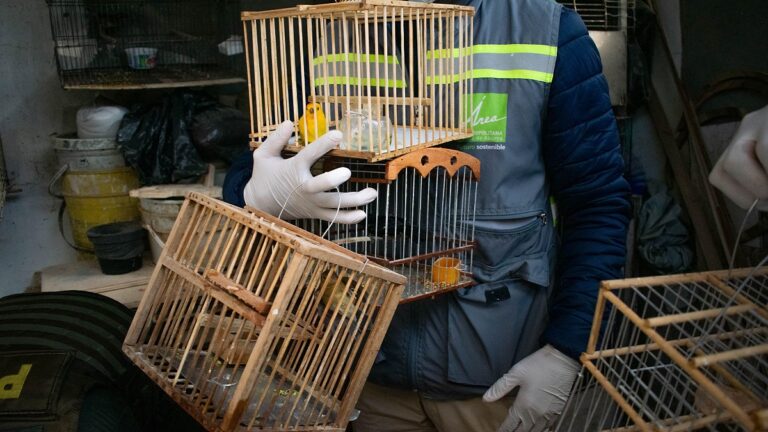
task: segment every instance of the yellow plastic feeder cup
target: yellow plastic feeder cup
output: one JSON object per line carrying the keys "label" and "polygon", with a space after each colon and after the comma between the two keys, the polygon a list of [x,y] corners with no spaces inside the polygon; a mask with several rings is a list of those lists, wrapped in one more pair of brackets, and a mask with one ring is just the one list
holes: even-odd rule
{"label": "yellow plastic feeder cup", "polygon": [[445,285],[449,286],[457,284],[461,275],[460,269],[461,263],[460,259],[448,257],[441,257],[434,261],[432,268],[432,282],[439,285]]}

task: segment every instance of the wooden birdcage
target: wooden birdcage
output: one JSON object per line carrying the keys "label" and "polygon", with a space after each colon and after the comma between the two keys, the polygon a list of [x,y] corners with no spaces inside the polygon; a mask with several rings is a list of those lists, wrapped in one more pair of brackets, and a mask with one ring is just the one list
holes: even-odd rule
{"label": "wooden birdcage", "polygon": [[352,171],[351,179],[340,187],[341,192],[359,191],[369,187],[377,191],[379,199],[363,207],[368,217],[360,223],[351,225],[333,224],[317,220],[299,220],[298,225],[318,235],[324,235],[332,241],[343,246],[409,278],[400,303],[431,297],[474,284],[471,272],[473,258],[475,207],[480,168],[479,160],[465,153],[441,148],[426,148],[386,162],[374,163],[351,159],[330,159],[325,161],[325,171],[343,165]]}
{"label": "wooden birdcage", "polygon": [[630,279],[604,282],[600,290],[595,318],[587,352],[580,357],[584,367],[562,416],[557,430],[570,432],[585,431],[768,431],[768,272],[768,268],[759,268]]}
{"label": "wooden birdcage", "polygon": [[252,122],[251,143],[254,147],[283,121],[290,119],[296,123],[296,135],[288,149],[296,151],[330,129],[340,129],[346,137],[334,155],[376,161],[395,157],[413,150],[470,137],[472,133],[468,109],[472,96],[472,7],[387,0],[357,0],[324,5],[306,6],[262,12],[243,12],[251,116]]}
{"label": "wooden birdcage", "polygon": [[405,278],[341,247],[314,236],[280,220],[254,210],[247,211],[192,192],[185,201],[122,347],[135,364],[210,431],[261,430],[344,431],[399,299]]}

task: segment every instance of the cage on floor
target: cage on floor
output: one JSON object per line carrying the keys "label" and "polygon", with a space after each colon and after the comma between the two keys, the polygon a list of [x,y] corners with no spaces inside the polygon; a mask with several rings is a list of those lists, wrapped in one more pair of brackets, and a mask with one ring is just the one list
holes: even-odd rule
{"label": "cage on floor", "polygon": [[210,431],[261,430],[344,431],[398,302],[405,278],[341,247],[256,210],[247,211],[196,193],[188,194],[122,347],[125,353],[160,387]]}
{"label": "cage on floor", "polygon": [[295,151],[330,129],[342,130],[346,137],[334,155],[376,161],[395,157],[412,150],[471,137],[468,105],[472,97],[472,7],[387,0],[356,0],[324,5],[306,6],[262,12],[243,12],[252,126],[251,143],[254,147],[283,121],[289,118],[296,123],[296,135],[289,148]]}
{"label": "cage on floor", "polygon": [[431,297],[473,284],[471,271],[473,262],[475,206],[480,169],[479,160],[465,153],[443,148],[426,148],[386,162],[374,163],[352,159],[330,158],[324,162],[324,169],[329,170],[341,166],[349,168],[352,173],[351,179],[340,187],[341,192],[357,191],[370,187],[377,191],[378,199],[364,207],[367,218],[359,223],[350,225],[329,223],[317,220],[304,220],[296,222],[299,226],[345,247],[393,270],[408,278],[401,303]]}
{"label": "cage on floor", "polygon": [[47,0],[59,76],[64,89],[127,89],[205,85],[244,82],[243,45],[238,18],[239,2],[232,0]]}
{"label": "cage on floor", "polygon": [[[595,318],[588,348],[581,358],[584,367],[558,426],[559,431],[765,431],[768,427],[768,268],[761,268],[630,279],[604,282],[600,290]],[[604,335],[599,331],[604,313],[606,318],[602,324]]]}

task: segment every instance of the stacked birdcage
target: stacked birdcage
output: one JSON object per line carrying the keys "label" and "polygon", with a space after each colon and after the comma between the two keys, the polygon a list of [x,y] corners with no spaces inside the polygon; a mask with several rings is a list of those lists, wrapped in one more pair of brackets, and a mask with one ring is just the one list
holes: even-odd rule
{"label": "stacked birdcage", "polygon": [[90,89],[105,90],[177,87],[237,83],[244,83],[242,67],[243,44],[238,25],[239,1],[231,0],[46,0],[48,5],[57,66],[62,87],[69,89]]}
{"label": "stacked birdcage", "polygon": [[584,368],[557,428],[561,431],[764,431],[768,429],[768,268],[760,268],[631,279],[604,282],[599,294],[596,314],[587,351],[581,358]]}
{"label": "stacked birdcage", "polygon": [[403,289],[405,278],[337,245],[321,239],[276,218],[253,210],[247,211],[196,193],[189,193],[154,272],[122,348],[132,361],[210,431],[261,430],[344,431]]}
{"label": "stacked birdcage", "polygon": [[480,161],[462,152],[431,147],[471,137],[470,104],[472,97],[472,7],[387,0],[352,0],[338,3],[242,14],[246,42],[252,127],[251,137],[254,148],[286,118],[295,121],[295,133],[287,149],[297,151],[333,128],[344,133],[342,141],[325,162],[326,168],[344,166],[352,171],[352,179],[340,187],[342,192],[374,187],[379,194],[377,200],[364,208],[367,218],[361,223],[345,226],[318,221],[300,221],[298,225],[409,277],[403,302],[426,298],[472,284],[471,269],[474,244],[474,208]]}
{"label": "stacked birdcage", "polygon": [[472,20],[474,9],[466,6],[431,4],[390,0],[359,0],[324,5],[306,6],[262,12],[243,12],[252,125],[251,136],[253,147],[287,118],[296,121],[296,139],[289,148],[296,150],[331,129],[345,131],[345,138],[335,155],[376,161],[395,157],[413,150],[471,137],[471,126],[467,119],[467,103],[471,100],[472,40]]}
{"label": "stacked birdcage", "polygon": [[325,170],[341,166],[348,167],[352,173],[350,180],[341,186],[340,192],[356,192],[370,187],[376,190],[378,199],[364,207],[367,216],[362,222],[350,225],[334,224],[318,220],[298,221],[299,226],[365,256],[407,277],[408,281],[401,302],[407,302],[431,297],[473,284],[471,271],[474,247],[474,221],[477,186],[480,174],[480,160],[461,152],[440,148],[426,148],[383,163],[373,163],[351,159],[330,159],[325,162]]}

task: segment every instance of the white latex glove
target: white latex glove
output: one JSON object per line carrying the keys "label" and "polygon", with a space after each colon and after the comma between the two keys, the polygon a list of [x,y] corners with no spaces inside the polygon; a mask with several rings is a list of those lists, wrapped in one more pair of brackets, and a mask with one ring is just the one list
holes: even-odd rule
{"label": "white latex glove", "polygon": [[745,209],[749,208],[756,199],[760,199],[757,208],[763,211],[768,211],[768,106],[745,116],[731,142],[715,165],[709,176],[709,181],[738,205]]}
{"label": "white latex glove", "polygon": [[543,431],[552,427],[563,409],[580,368],[578,363],[550,345],[546,345],[519,362],[507,373],[496,381],[486,392],[483,397],[484,401],[489,402],[497,401],[519,386],[519,391],[506,419],[499,428],[498,432],[522,432]]}
{"label": "white latex glove", "polygon": [[280,153],[288,142],[293,130],[293,124],[288,120],[279,126],[253,153],[253,173],[244,190],[244,201],[248,205],[287,220],[300,219],[321,219],[338,223],[357,223],[365,218],[365,212],[361,210],[343,210],[347,208],[362,206],[376,199],[377,193],[373,188],[367,188],[358,192],[337,193],[337,191],[325,192],[339,186],[351,177],[350,169],[342,167],[313,177],[309,169],[317,160],[329,151],[338,146],[343,136],[339,131],[330,131],[289,159],[284,159]]}

